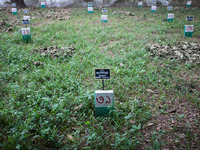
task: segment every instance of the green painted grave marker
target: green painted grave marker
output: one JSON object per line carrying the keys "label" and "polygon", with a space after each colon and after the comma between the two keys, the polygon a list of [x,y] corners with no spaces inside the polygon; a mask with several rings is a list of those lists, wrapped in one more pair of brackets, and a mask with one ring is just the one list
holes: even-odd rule
{"label": "green painted grave marker", "polygon": [[142,7],[143,2],[138,2],[138,6],[139,8]]}
{"label": "green painted grave marker", "polygon": [[174,19],[174,14],[170,13],[167,15],[167,19],[168,23],[169,21],[173,21]]}
{"label": "green painted grave marker", "polygon": [[93,13],[93,7],[88,7],[88,13],[91,14]]}
{"label": "green painted grave marker", "polygon": [[106,80],[110,79],[110,75],[111,75],[110,69],[106,69],[98,68],[99,69],[95,69],[95,79],[98,80],[102,80],[103,88],[103,90],[96,90],[94,94],[95,110],[95,117],[101,116],[105,116],[109,115],[110,111],[114,109],[114,100],[113,91],[111,90],[104,90],[104,80]]}
{"label": "green painted grave marker", "polygon": [[151,12],[154,12],[152,13],[156,12],[157,8],[157,6],[151,6]]}
{"label": "green painted grave marker", "polygon": [[107,23],[108,17],[108,15],[101,15],[101,22],[103,22]]}
{"label": "green painted grave marker", "polygon": [[45,2],[41,2],[41,8],[45,8]]}
{"label": "green painted grave marker", "polygon": [[23,41],[27,42],[31,41],[31,33],[30,28],[22,28],[22,35]]}
{"label": "green painted grave marker", "polygon": [[194,27],[193,25],[185,25],[184,28],[184,36],[187,37],[192,37],[193,33]]}
{"label": "green painted grave marker", "polygon": [[191,1],[187,1],[187,7],[191,7]]}
{"label": "green painted grave marker", "polygon": [[12,13],[13,15],[17,15],[17,8],[12,8]]}

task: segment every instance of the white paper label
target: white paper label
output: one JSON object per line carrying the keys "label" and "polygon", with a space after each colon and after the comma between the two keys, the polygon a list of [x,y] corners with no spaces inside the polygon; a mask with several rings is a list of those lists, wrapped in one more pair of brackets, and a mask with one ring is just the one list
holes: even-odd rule
{"label": "white paper label", "polygon": [[96,98],[95,101],[95,107],[113,107],[113,103],[114,105],[113,100],[113,91],[95,91]]}
{"label": "white paper label", "polygon": [[108,20],[108,15],[101,15],[101,20]]}
{"label": "white paper label", "polygon": [[30,35],[30,28],[22,28],[22,35]]}
{"label": "white paper label", "polygon": [[187,5],[191,5],[191,1],[187,1]]}
{"label": "white paper label", "polygon": [[142,2],[138,2],[138,5],[142,5],[144,3]]}
{"label": "white paper label", "polygon": [[45,5],[45,2],[41,2],[41,5]]}
{"label": "white paper label", "polygon": [[193,32],[194,26],[192,25],[186,25],[185,33],[186,32]]}
{"label": "white paper label", "polygon": [[17,12],[17,8],[12,8],[12,12]]}
{"label": "white paper label", "polygon": [[29,20],[30,22],[30,16],[24,16],[23,19],[25,20]]}
{"label": "white paper label", "polygon": [[174,14],[168,14],[168,18],[170,19],[174,19]]}
{"label": "white paper label", "polygon": [[153,6],[152,5],[151,10],[156,10],[157,8],[157,6]]}
{"label": "white paper label", "polygon": [[88,11],[93,11],[93,7],[88,7]]}

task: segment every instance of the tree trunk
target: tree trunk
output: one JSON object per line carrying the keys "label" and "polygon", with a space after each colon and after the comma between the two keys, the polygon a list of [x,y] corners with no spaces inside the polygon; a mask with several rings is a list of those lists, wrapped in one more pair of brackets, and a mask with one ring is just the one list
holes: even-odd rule
{"label": "tree trunk", "polygon": [[25,8],[26,6],[24,2],[24,0],[10,0],[13,2],[11,3],[16,3],[16,6],[20,8]]}

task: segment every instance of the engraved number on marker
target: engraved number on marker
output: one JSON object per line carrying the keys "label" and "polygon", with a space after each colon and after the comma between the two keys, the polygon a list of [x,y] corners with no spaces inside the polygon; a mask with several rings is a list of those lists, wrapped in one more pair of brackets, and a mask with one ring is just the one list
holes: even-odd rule
{"label": "engraved number on marker", "polygon": [[[98,98],[96,98],[97,102],[101,104],[104,103],[104,97],[100,96],[98,101]],[[111,102],[111,100],[109,96],[105,96],[108,98],[108,101],[105,102],[106,104]]]}

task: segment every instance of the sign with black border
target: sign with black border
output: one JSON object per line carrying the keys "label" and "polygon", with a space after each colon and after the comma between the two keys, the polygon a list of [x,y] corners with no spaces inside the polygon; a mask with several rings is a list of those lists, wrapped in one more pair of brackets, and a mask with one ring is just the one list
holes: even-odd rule
{"label": "sign with black border", "polygon": [[188,22],[194,21],[194,17],[192,16],[186,16],[186,21],[190,21]]}
{"label": "sign with black border", "polygon": [[95,71],[94,74],[94,78],[97,80],[109,80],[111,76],[111,72],[110,69],[106,68],[95,68],[94,71]]}
{"label": "sign with black border", "polygon": [[173,6],[167,6],[167,10],[173,10]]}
{"label": "sign with black border", "polygon": [[29,20],[22,20],[22,24],[29,24]]}
{"label": "sign with black border", "polygon": [[102,12],[105,13],[107,13],[108,9],[107,11],[107,8],[102,8]]}

